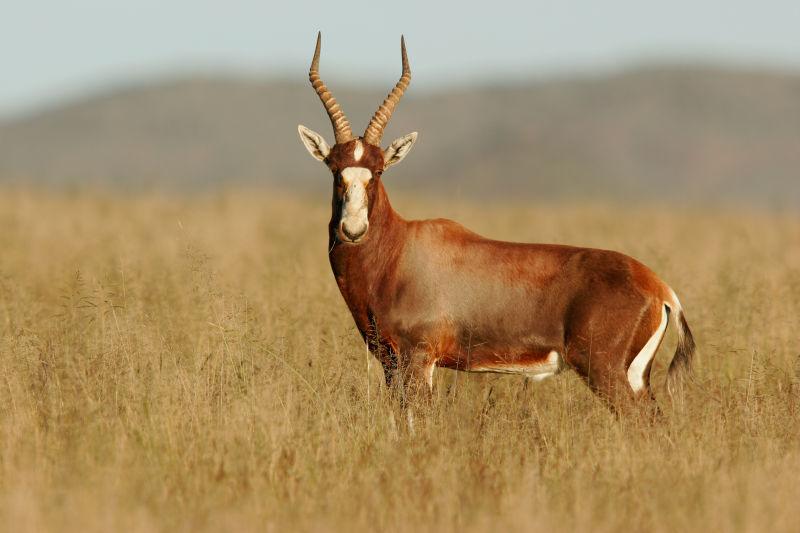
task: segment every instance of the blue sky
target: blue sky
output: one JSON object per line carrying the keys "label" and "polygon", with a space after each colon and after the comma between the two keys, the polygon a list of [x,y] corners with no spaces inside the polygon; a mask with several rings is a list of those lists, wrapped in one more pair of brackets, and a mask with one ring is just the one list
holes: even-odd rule
{"label": "blue sky", "polygon": [[700,61],[759,67],[800,69],[800,2],[793,0],[734,1],[678,0],[659,2],[624,0],[543,2],[539,1],[444,2],[413,0],[402,2],[229,1],[145,0],[122,2],[114,0],[18,0],[3,6],[0,22],[0,114],[12,114],[89,91],[149,78],[218,71],[304,80],[317,28],[324,32],[322,72],[329,83],[374,83],[384,86],[399,70],[399,34],[406,34],[416,86],[424,90],[456,83],[489,83],[510,78],[542,77],[619,68],[648,61]]}

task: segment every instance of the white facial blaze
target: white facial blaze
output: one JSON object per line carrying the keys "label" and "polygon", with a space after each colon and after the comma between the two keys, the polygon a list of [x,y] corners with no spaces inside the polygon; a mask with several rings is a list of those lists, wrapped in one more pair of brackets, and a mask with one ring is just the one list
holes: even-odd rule
{"label": "white facial blaze", "polygon": [[364,151],[363,146],[360,140],[357,140],[356,143],[354,150],[353,157],[355,161],[360,161]]}
{"label": "white facial blaze", "polygon": [[371,170],[361,167],[347,167],[341,173],[345,187],[345,191],[341,214],[341,227],[346,237],[359,236],[366,232],[368,225],[368,200],[366,190],[367,185],[372,178]]}

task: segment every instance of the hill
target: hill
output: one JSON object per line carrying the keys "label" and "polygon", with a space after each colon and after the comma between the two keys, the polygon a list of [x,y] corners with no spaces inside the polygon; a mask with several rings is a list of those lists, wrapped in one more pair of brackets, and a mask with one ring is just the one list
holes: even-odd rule
{"label": "hill", "polygon": [[[692,67],[641,68],[612,75],[425,93],[411,89],[388,128],[386,141],[411,130],[420,131],[420,139],[411,156],[397,169],[385,176],[391,188],[480,197],[495,196],[525,199],[598,198],[624,201],[644,199],[691,203],[730,202],[770,206],[800,206],[800,75]],[[205,78],[174,81],[116,90],[0,123],[0,181],[68,185],[96,183],[136,187],[192,187],[237,183],[261,183],[296,188],[328,189],[327,174],[308,158],[296,136],[296,123],[303,123],[333,138],[322,108],[309,85],[242,79]],[[357,132],[361,131],[393,80],[386,80],[386,86],[357,90],[330,84]]]}

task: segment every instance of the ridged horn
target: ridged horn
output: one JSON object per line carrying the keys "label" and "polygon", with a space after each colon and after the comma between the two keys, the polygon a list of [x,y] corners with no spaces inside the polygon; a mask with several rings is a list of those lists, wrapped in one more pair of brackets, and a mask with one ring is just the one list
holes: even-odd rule
{"label": "ridged horn", "polygon": [[337,144],[348,142],[353,139],[353,136],[350,125],[347,119],[338,103],[319,76],[319,63],[321,47],[321,32],[318,32],[315,51],[309,72],[309,80],[322,102],[331,121],[334,131],[335,140]]}
{"label": "ridged horn", "polygon": [[395,107],[402,97],[410,82],[411,78],[411,73],[403,35],[401,36],[402,74],[398,82],[379,107],[373,116],[364,134],[364,139],[369,143],[379,147],[384,130],[390,119]]}

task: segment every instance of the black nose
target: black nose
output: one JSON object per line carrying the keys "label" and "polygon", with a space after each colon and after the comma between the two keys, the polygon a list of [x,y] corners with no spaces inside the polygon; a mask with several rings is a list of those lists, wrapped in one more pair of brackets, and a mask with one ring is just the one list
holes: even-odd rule
{"label": "black nose", "polygon": [[347,225],[342,224],[341,228],[342,232],[348,240],[352,241],[356,241],[364,235],[366,231],[366,227],[359,231],[353,233],[347,229]]}

